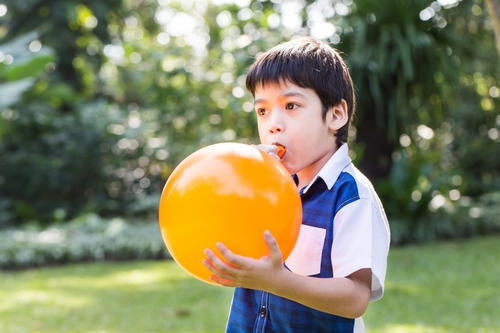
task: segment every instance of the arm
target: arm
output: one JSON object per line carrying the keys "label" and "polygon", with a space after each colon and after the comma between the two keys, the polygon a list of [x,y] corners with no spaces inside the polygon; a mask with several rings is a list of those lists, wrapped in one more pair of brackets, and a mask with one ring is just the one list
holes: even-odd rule
{"label": "arm", "polygon": [[269,249],[269,255],[258,259],[249,258],[234,254],[222,244],[218,242],[217,246],[222,255],[223,260],[216,256],[214,252],[208,249],[204,251],[207,257],[202,263],[213,273],[212,279],[221,285],[235,287],[236,286],[267,291],[279,296],[284,297],[315,309],[325,312],[345,317],[353,318],[361,316],[364,312],[368,304],[371,292],[371,269],[361,269],[346,277],[332,278],[317,278],[298,275],[288,270],[283,266],[281,252],[274,238],[267,230],[263,237]]}

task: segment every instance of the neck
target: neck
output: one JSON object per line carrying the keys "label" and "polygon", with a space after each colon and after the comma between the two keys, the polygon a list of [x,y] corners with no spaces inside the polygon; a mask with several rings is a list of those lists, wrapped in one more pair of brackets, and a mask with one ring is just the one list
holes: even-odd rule
{"label": "neck", "polygon": [[332,156],[335,153],[336,149],[331,151],[323,155],[317,160],[305,168],[297,172],[298,182],[298,188],[301,189],[309,184],[319,172]]}

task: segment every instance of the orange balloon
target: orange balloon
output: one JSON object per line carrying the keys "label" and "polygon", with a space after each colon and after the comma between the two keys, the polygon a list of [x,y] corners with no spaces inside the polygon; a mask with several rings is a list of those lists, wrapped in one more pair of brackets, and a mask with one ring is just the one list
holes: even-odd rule
{"label": "orange balloon", "polygon": [[203,250],[207,248],[216,249],[215,244],[220,241],[236,254],[259,259],[269,253],[263,238],[264,231],[269,230],[277,240],[285,260],[292,250],[298,237],[302,215],[301,201],[295,184],[286,169],[274,158],[253,146],[237,143],[219,143],[198,150],[182,161],[171,174],[162,192],[159,207],[159,222],[163,239],[172,257],[182,268],[202,281],[214,284],[210,277],[212,273],[201,263],[205,257]]}

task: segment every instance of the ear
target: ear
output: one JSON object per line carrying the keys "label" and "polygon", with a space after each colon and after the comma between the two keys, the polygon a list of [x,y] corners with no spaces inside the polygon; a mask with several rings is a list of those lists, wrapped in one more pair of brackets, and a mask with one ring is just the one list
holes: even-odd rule
{"label": "ear", "polygon": [[346,101],[343,98],[338,104],[329,108],[325,120],[329,130],[332,131],[336,131],[346,125],[348,121],[348,106]]}

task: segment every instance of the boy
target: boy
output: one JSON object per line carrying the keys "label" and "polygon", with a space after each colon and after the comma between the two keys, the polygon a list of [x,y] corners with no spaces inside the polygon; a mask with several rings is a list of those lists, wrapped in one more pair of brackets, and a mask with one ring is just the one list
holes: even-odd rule
{"label": "boy", "polygon": [[227,326],[227,332],[302,332],[306,333],[333,332],[365,332],[361,318],[370,300],[382,298],[390,236],[387,220],[381,203],[371,184],[352,164],[348,154],[347,138],[349,126],[355,107],[353,84],[346,65],[338,53],[325,43],[311,38],[300,38],[277,46],[260,56],[250,68],[246,82],[254,98],[261,147],[274,155],[278,151],[267,148],[271,145],[287,147],[281,162],[294,178],[301,196],[303,209],[303,220],[296,246],[284,264],[277,242],[267,230],[263,235],[269,250],[269,255],[259,259],[244,257],[233,253],[221,243],[216,244],[221,256],[220,258],[210,249],[205,250],[206,258],[203,263],[213,274],[213,280],[221,285],[236,287]]}

